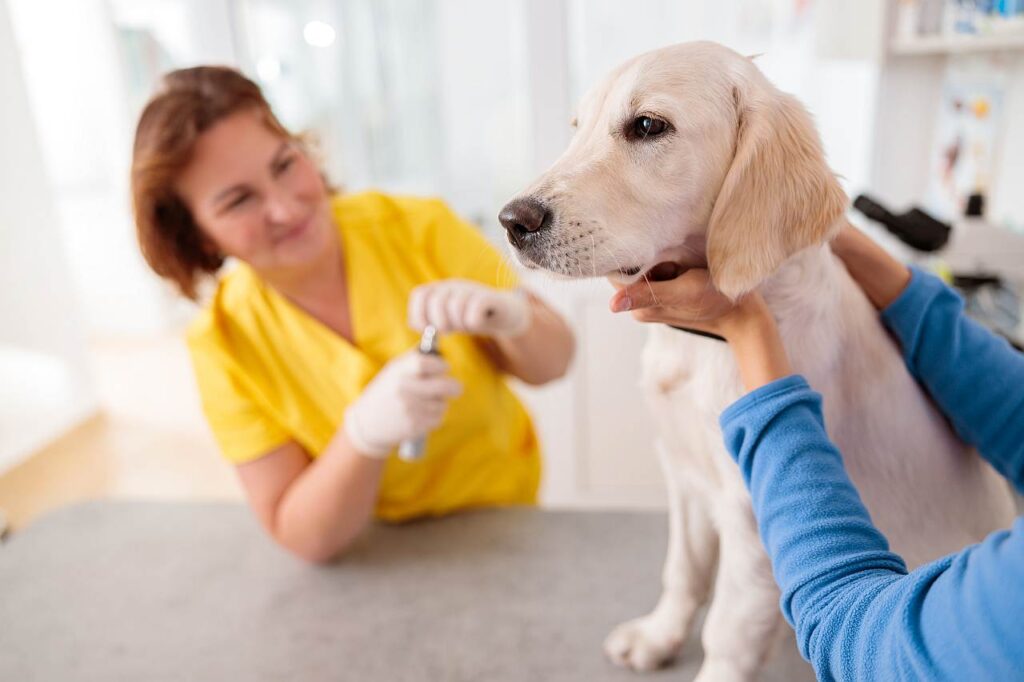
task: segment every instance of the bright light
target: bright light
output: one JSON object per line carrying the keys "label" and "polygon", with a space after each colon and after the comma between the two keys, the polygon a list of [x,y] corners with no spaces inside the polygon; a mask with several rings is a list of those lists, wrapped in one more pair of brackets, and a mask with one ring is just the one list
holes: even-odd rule
{"label": "bright light", "polygon": [[259,59],[256,65],[256,70],[260,79],[265,82],[273,82],[277,80],[281,73],[281,64],[279,60],[273,57],[264,57]]}
{"label": "bright light", "polygon": [[335,31],[333,27],[322,21],[315,20],[307,23],[303,30],[303,36],[305,40],[309,45],[317,47],[328,47],[335,41]]}

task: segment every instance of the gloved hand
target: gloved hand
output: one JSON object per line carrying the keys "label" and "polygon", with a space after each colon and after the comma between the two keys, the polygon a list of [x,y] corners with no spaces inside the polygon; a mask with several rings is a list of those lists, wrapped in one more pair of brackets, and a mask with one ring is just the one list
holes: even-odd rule
{"label": "gloved hand", "polygon": [[532,309],[524,293],[516,291],[502,291],[471,281],[450,279],[430,283],[416,288],[410,296],[408,309],[410,326],[418,331],[431,324],[441,332],[463,332],[483,336],[518,336],[530,328]]}
{"label": "gloved hand", "polygon": [[348,407],[344,416],[343,427],[350,442],[359,453],[376,458],[385,458],[402,441],[423,436],[441,422],[449,399],[458,395],[462,391],[459,382],[447,375],[448,364],[439,356],[422,354],[414,349],[393,359],[384,366],[366,387],[358,399]]}

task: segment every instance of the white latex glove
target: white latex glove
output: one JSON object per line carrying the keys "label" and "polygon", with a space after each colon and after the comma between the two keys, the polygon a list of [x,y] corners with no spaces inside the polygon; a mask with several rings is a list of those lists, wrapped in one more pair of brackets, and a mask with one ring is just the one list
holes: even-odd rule
{"label": "white latex glove", "polygon": [[423,436],[442,422],[448,399],[458,395],[462,391],[459,382],[447,375],[448,365],[441,357],[421,353],[414,349],[393,359],[382,368],[355,402],[349,406],[344,415],[343,427],[350,442],[359,453],[376,458],[385,458],[402,441]]}
{"label": "white latex glove", "polygon": [[408,310],[410,327],[419,331],[431,324],[441,332],[462,332],[483,336],[518,336],[530,328],[532,310],[524,292],[499,290],[471,281],[450,279],[435,282],[417,287],[410,296]]}

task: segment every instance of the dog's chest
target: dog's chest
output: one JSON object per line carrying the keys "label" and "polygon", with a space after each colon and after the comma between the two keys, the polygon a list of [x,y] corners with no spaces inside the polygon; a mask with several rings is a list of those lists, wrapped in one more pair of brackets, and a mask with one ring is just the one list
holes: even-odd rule
{"label": "dog's chest", "polygon": [[727,344],[720,341],[699,336],[663,325],[653,325],[643,352],[642,380],[645,393],[655,410],[672,404],[682,406],[699,413],[716,417],[730,403],[742,395],[741,386],[735,362]]}

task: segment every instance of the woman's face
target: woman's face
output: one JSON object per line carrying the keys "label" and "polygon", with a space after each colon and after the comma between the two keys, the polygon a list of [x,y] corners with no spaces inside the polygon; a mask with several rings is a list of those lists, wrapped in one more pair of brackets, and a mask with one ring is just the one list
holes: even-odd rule
{"label": "woman's face", "polygon": [[200,135],[196,143],[191,161],[178,178],[175,187],[205,235],[223,254],[245,261],[259,272],[267,274],[293,272],[313,262],[333,245],[335,237],[326,188],[315,164],[293,141],[282,137],[268,128],[257,109],[249,109],[228,116]]}

